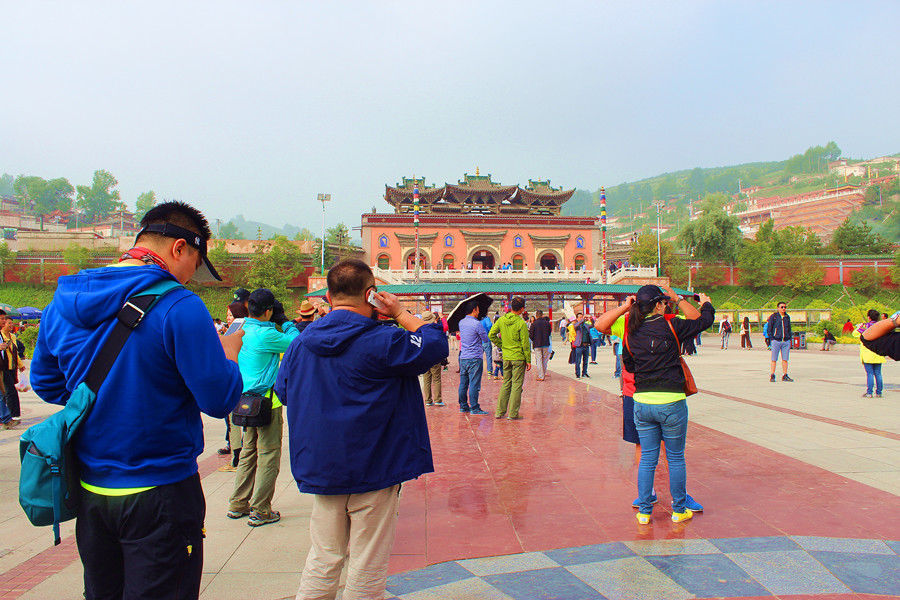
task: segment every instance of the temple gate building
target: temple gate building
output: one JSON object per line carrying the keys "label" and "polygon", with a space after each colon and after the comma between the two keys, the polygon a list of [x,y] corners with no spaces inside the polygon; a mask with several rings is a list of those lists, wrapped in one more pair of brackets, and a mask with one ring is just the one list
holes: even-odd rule
{"label": "temple gate building", "polygon": [[405,178],[394,187],[386,186],[384,198],[394,209],[394,214],[362,214],[362,243],[368,263],[383,270],[415,269],[415,232],[413,214],[414,188],[419,188],[419,268],[434,270],[493,270],[509,262],[514,270],[600,270],[600,246],[599,219],[595,217],[570,217],[560,215],[561,207],[575,191],[551,187],[549,180],[529,180],[526,186],[500,184],[492,181],[490,174],[481,176],[477,169],[475,175],[466,174],[456,185],[448,183],[441,187],[427,185],[424,178]]}

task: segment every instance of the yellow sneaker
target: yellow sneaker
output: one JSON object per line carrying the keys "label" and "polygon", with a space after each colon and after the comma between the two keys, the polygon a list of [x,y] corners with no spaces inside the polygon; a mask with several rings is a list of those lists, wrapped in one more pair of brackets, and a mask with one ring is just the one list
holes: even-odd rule
{"label": "yellow sneaker", "polygon": [[644,525],[646,525],[650,523],[651,517],[649,514],[637,513],[636,517],[639,524]]}
{"label": "yellow sneaker", "polygon": [[693,512],[689,509],[685,507],[684,512],[680,513],[673,513],[671,518],[674,523],[678,523],[681,522],[686,521],[692,518]]}

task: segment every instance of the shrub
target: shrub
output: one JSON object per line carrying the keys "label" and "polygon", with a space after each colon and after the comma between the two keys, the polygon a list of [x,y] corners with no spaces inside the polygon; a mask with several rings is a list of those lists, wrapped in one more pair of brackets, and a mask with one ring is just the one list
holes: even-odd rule
{"label": "shrub", "polygon": [[782,268],[782,274],[785,285],[796,293],[807,291],[811,291],[816,288],[821,281],[824,275],[824,271],[813,258],[806,256],[792,256],[787,259]]}
{"label": "shrub", "polygon": [[724,268],[714,265],[702,265],[693,276],[693,285],[695,289],[704,290],[717,286],[724,276]]}
{"label": "shrub", "polygon": [[26,350],[26,357],[32,358],[39,330],[39,326],[29,326],[18,334],[17,337],[25,346]]}
{"label": "shrub", "polygon": [[865,295],[870,296],[883,289],[884,278],[875,267],[866,267],[853,272],[851,278],[851,286],[858,292]]}

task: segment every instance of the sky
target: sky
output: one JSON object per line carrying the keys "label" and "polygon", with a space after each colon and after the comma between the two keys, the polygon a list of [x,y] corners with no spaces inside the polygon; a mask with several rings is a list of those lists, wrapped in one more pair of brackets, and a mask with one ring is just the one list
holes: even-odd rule
{"label": "sky", "polygon": [[288,223],[319,231],[322,211],[316,193],[331,193],[325,223],[358,226],[362,212],[392,210],[383,199],[384,188],[414,174],[440,186],[479,170],[506,185],[549,178],[555,186],[592,190],[680,169],[782,159],[834,139],[848,157],[867,157],[900,152],[900,35],[900,2],[731,2],[576,2],[558,1],[342,2],[269,1],[241,2],[28,2],[0,0],[4,24],[0,55],[0,172],[68,178],[74,184],[88,184],[95,169],[105,169],[117,176],[123,200],[132,207],[139,193],[154,189],[158,198],[188,200],[214,219],[238,215],[280,226]]}

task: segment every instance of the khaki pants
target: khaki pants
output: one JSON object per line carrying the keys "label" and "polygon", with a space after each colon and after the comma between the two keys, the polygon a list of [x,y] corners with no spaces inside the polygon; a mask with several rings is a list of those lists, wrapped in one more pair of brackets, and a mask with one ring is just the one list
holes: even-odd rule
{"label": "khaki pants", "polygon": [[551,347],[547,346],[548,347],[540,347],[534,348],[535,357],[536,377],[538,379],[543,379],[546,377],[547,367],[551,350]]}
{"label": "khaki pants", "polygon": [[385,593],[388,564],[393,541],[399,501],[399,484],[388,488],[359,494],[341,495],[314,495],[310,526],[311,545],[295,600],[333,600],[338,591],[342,569],[348,556],[346,583],[341,600],[380,600]]}
{"label": "khaki pants", "polygon": [[435,365],[423,374],[422,379],[423,396],[426,404],[430,405],[434,402],[438,403],[442,403],[442,395],[441,376],[442,366],[440,363]]}
{"label": "khaki pants", "polygon": [[269,425],[262,427],[247,427],[243,435],[243,443],[236,473],[234,490],[230,500],[229,510],[243,512],[255,511],[266,516],[272,512],[271,504],[280,467],[283,425],[282,407],[272,408],[272,419]]}
{"label": "khaki pants", "polygon": [[508,417],[513,418],[518,417],[523,385],[526,362],[523,360],[503,360],[503,379],[498,400],[495,416],[502,417],[507,411],[507,404],[509,412]]}

